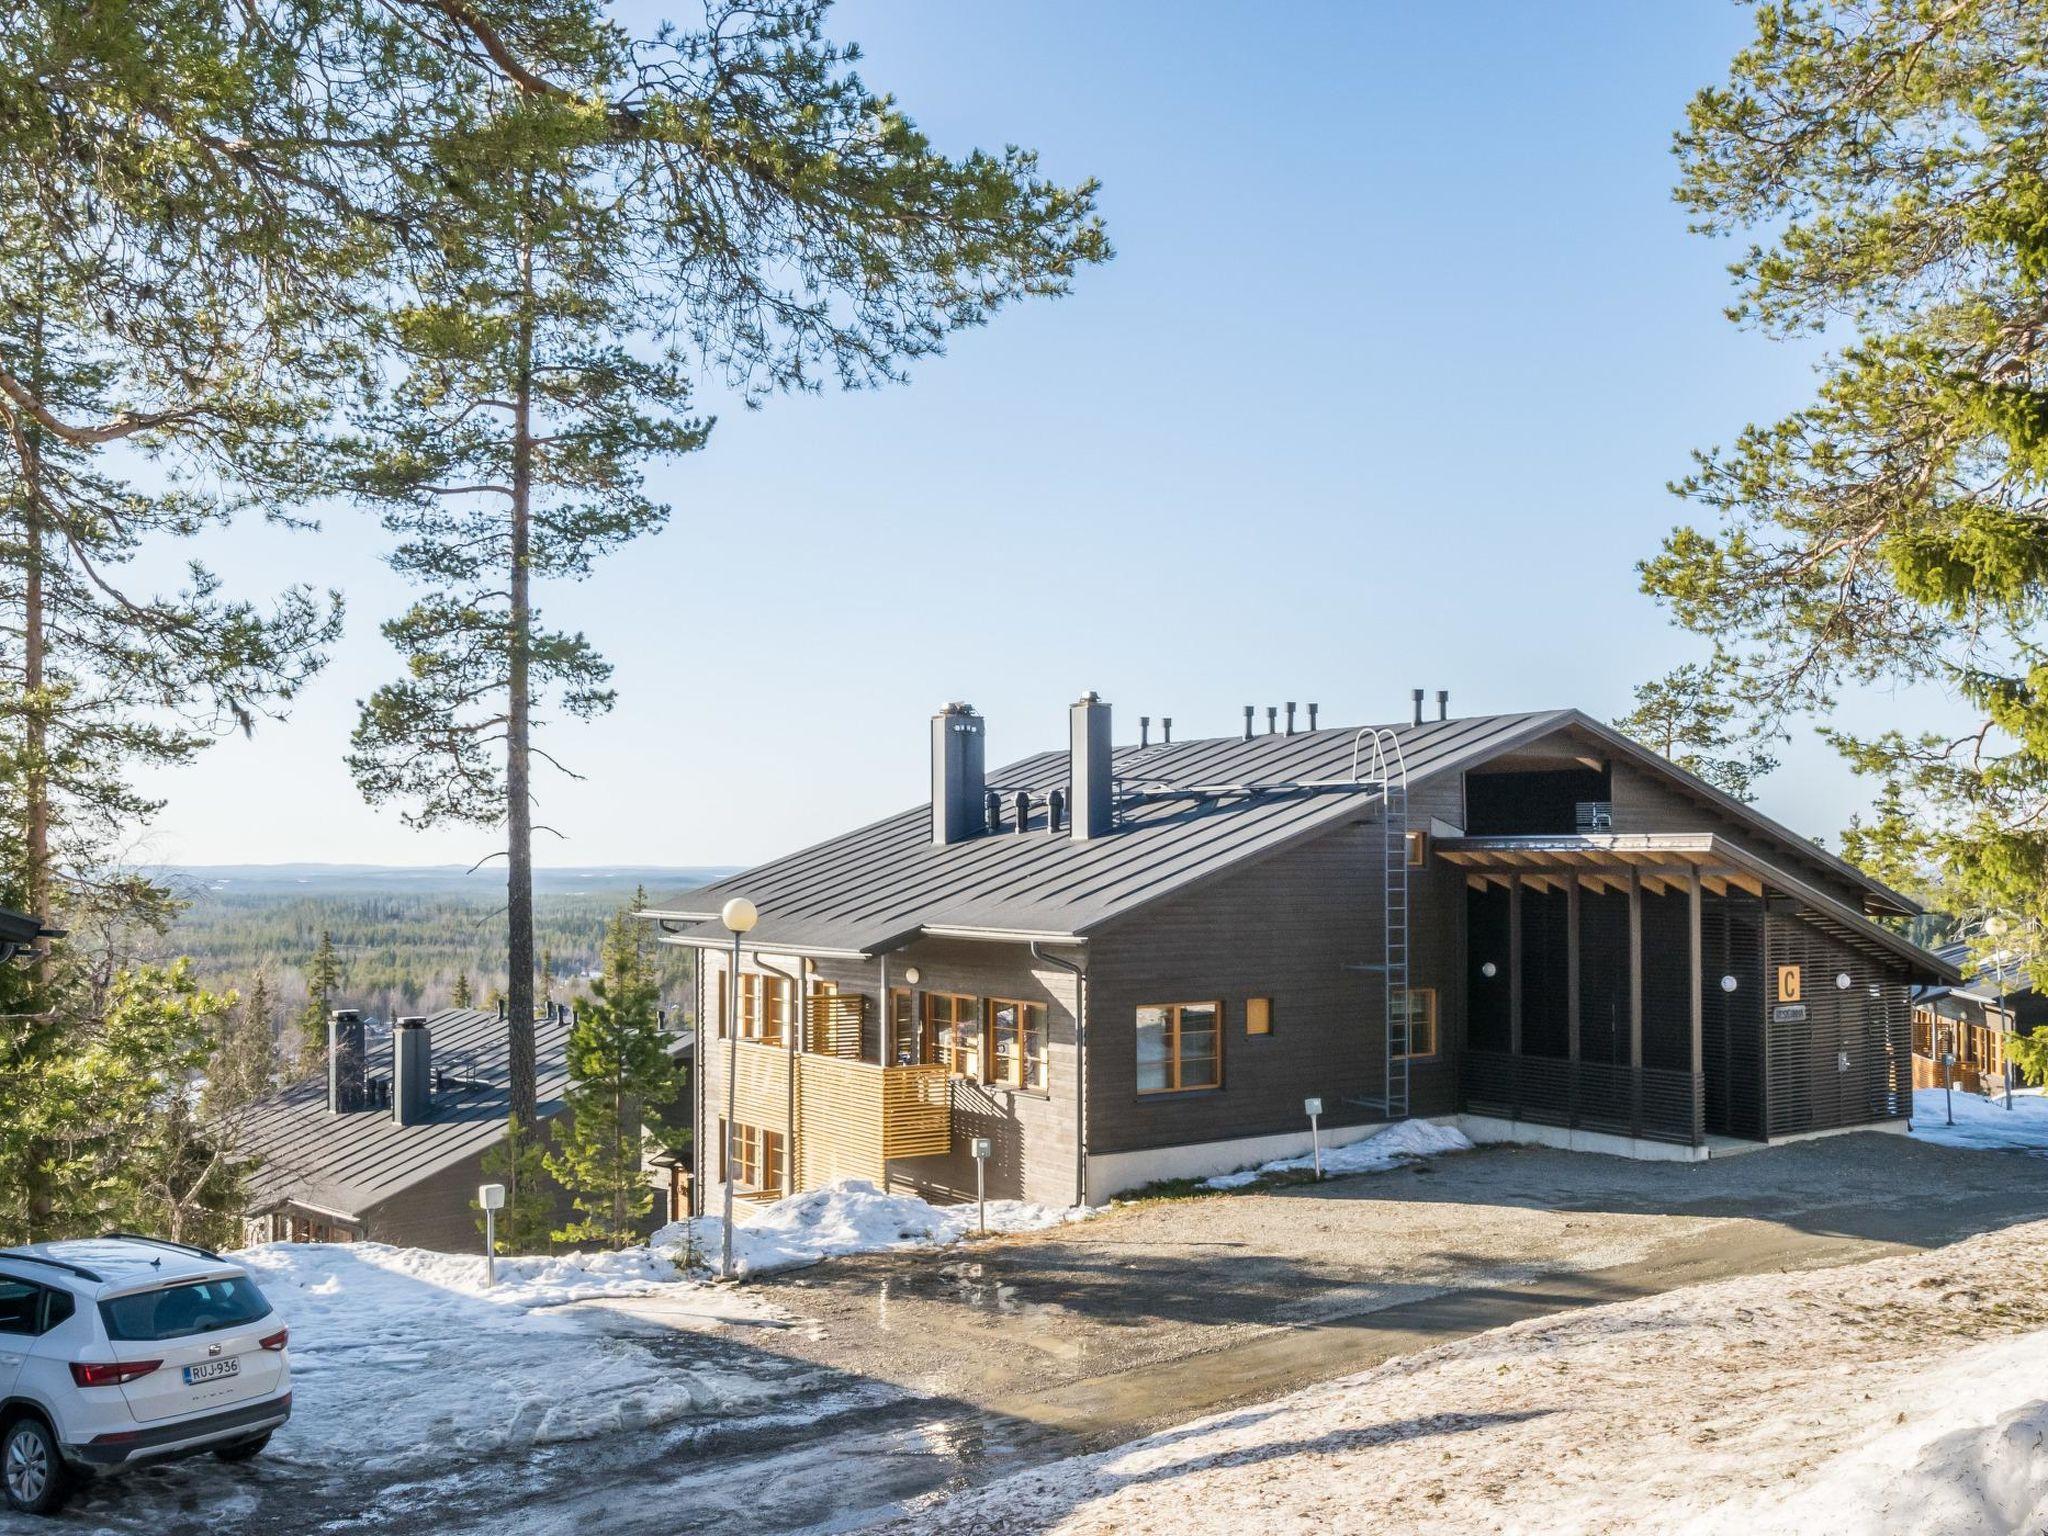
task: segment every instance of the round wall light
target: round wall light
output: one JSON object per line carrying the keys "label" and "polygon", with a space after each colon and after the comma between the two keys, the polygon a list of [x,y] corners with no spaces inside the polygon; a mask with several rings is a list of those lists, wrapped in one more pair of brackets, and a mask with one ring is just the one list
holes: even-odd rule
{"label": "round wall light", "polygon": [[1491,961],[1486,961],[1480,968],[1482,976],[1489,979],[1494,978],[1498,972],[1497,966]]}
{"label": "round wall light", "polygon": [[1848,990],[1853,984],[1853,979],[1848,972],[1839,972],[1836,978],[1837,989]]}
{"label": "round wall light", "polygon": [[1720,980],[1720,988],[1727,993],[1734,993],[1738,988],[1738,980],[1733,974],[1724,974]]}
{"label": "round wall light", "polygon": [[915,987],[921,980],[921,974],[917,966],[908,966],[903,973],[903,978],[906,983]]}

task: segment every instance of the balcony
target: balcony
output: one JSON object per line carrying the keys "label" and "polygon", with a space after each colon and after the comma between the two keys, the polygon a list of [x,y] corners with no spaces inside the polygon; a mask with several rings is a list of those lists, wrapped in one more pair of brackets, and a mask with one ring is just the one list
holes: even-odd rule
{"label": "balcony", "polygon": [[951,1094],[948,1070],[942,1065],[883,1066],[848,1056],[789,1051],[786,1047],[742,1040],[736,1052],[735,1117],[744,1124],[791,1133],[794,1189],[811,1189],[842,1178],[860,1178],[883,1184],[890,1160],[943,1155],[952,1150]]}

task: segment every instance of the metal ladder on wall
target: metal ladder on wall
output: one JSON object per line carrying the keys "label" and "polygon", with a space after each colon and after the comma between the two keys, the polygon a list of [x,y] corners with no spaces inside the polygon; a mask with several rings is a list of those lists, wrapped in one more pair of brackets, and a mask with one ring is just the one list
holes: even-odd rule
{"label": "metal ladder on wall", "polygon": [[1353,739],[1353,782],[1378,785],[1381,795],[1382,950],[1380,963],[1356,967],[1383,976],[1385,1058],[1382,1095],[1354,1101],[1382,1112],[1390,1120],[1406,1119],[1410,1112],[1410,1036],[1412,1019],[1409,1000],[1410,909],[1407,790],[1407,767],[1398,737],[1393,730],[1366,728]]}

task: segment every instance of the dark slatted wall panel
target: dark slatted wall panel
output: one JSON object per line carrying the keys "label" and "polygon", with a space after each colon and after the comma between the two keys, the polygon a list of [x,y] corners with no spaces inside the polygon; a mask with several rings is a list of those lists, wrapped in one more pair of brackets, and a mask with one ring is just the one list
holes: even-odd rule
{"label": "dark slatted wall panel", "polygon": [[[1773,903],[1766,922],[1767,956],[1768,1126],[1773,1137],[1856,1125],[1903,1116],[1910,1100],[1905,1078],[1909,1047],[1904,982],[1873,959],[1807,920],[1789,903]],[[1801,965],[1804,1019],[1779,1019],[1774,1001],[1778,966]]]}
{"label": "dark slatted wall panel", "polygon": [[1627,896],[1581,890],[1581,1060],[1626,1065],[1629,1058],[1628,1039],[1629,1017]]}
{"label": "dark slatted wall panel", "polygon": [[[1760,1140],[1765,1135],[1763,1041],[1765,1008],[1762,903],[1751,896],[1707,897],[1703,902],[1703,1069],[1705,1077],[1705,1126],[1710,1133]],[[1737,988],[1731,993],[1721,986],[1723,976],[1734,976]]]}
{"label": "dark slatted wall panel", "polygon": [[[1508,896],[1505,890],[1489,886],[1485,889],[1468,891],[1467,1000],[1467,1047],[1473,1050],[1507,1052],[1510,1043],[1508,950]],[[1483,975],[1483,966],[1490,962],[1496,967],[1493,977]]]}
{"label": "dark slatted wall panel", "polygon": [[1643,1066],[1679,1071],[1690,1071],[1691,977],[1689,946],[1689,896],[1681,894],[1643,894]]}
{"label": "dark slatted wall panel", "polygon": [[1568,987],[1569,973],[1567,899],[1562,891],[1547,892],[1525,889],[1522,894],[1523,956],[1523,1055],[1563,1058],[1569,1055]]}

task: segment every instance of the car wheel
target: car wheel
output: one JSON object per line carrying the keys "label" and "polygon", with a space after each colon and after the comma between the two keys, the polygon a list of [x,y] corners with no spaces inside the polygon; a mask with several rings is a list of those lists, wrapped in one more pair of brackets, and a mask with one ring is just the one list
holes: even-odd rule
{"label": "car wheel", "polygon": [[9,1507],[29,1514],[51,1514],[60,1508],[69,1492],[70,1476],[54,1434],[40,1416],[24,1415],[9,1423],[0,1435],[0,1488]]}
{"label": "car wheel", "polygon": [[259,1435],[216,1448],[213,1453],[221,1462],[235,1463],[250,1460],[264,1450],[272,1435],[267,1431]]}

